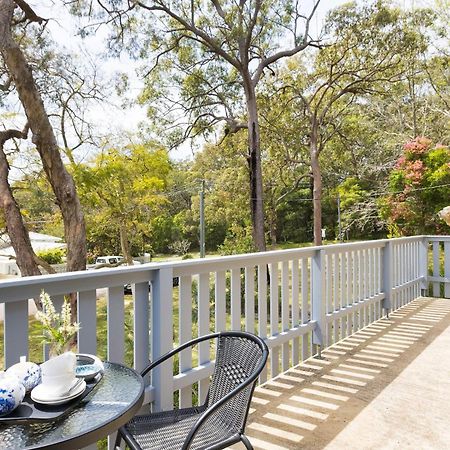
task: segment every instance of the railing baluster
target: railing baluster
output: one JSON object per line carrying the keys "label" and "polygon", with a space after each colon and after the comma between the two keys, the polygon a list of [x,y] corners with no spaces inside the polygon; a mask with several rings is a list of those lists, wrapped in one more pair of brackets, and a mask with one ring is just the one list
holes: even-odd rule
{"label": "railing baluster", "polygon": [[78,350],[80,353],[97,354],[97,346],[96,327],[97,329],[96,292],[94,289],[89,291],[79,292],[77,295],[77,301],[78,305],[77,310],[77,321],[82,325],[78,333]]}
{"label": "railing baluster", "polygon": [[20,356],[28,356],[29,349],[28,338],[29,334],[28,325],[28,300],[22,300],[24,301],[8,302],[4,304],[4,366],[5,369],[19,361]]}
{"label": "railing baluster", "polygon": [[[433,255],[433,276],[438,277],[440,276],[440,244],[438,241],[434,241],[432,245]],[[438,282],[433,282],[433,296],[435,297],[439,297],[440,295],[440,283]]]}
{"label": "railing baluster", "polygon": [[[261,338],[266,338],[267,334],[267,267],[264,263],[258,266],[258,288],[258,333]],[[260,376],[260,382],[262,383],[267,380],[267,367],[265,367],[262,372]]]}
{"label": "railing baluster", "polygon": [[382,290],[385,296],[382,302],[382,306],[387,315],[393,307],[392,290],[394,286],[393,282],[394,278],[393,268],[394,264],[393,259],[393,246],[391,242],[387,242],[383,250],[382,257]]}
{"label": "railing baluster", "polygon": [[[289,261],[283,261],[281,271],[281,319],[282,331],[289,331]],[[289,366],[289,342],[285,342],[282,346],[282,371],[288,370]]]}
{"label": "railing baluster", "polygon": [[[310,296],[312,280],[311,272],[309,270],[308,260],[306,258],[302,258],[301,261],[301,306],[301,321],[303,325],[309,322],[311,315],[311,311],[312,299]],[[302,335],[302,360],[308,359],[310,346],[308,344],[308,335]],[[311,299],[311,303],[309,300]]]}
{"label": "railing baluster", "polygon": [[[368,249],[368,268],[367,266],[368,272],[368,297],[371,298],[374,296],[374,249]],[[369,323],[372,323],[375,319],[375,305],[370,303],[369,308]]]}
{"label": "railing baluster", "polygon": [[215,274],[215,331],[226,331],[226,276],[225,271],[217,271]]}
{"label": "railing baluster", "polygon": [[[347,307],[351,305],[353,301],[352,298],[353,287],[352,286],[352,270],[353,272],[352,263],[352,252],[346,251],[346,287],[347,285],[346,294],[346,299],[345,304]],[[353,323],[353,314],[350,312],[347,316],[347,336],[352,333]]]}
{"label": "railing baluster", "polygon": [[[361,252],[362,276],[361,283],[362,281],[362,300],[365,301],[368,297],[368,281],[367,258],[367,249],[363,249]],[[363,310],[362,308],[363,314],[363,322],[362,326],[368,326],[368,308],[364,302]]]}
{"label": "railing baluster", "polygon": [[[333,280],[332,265],[332,254],[326,254],[325,261],[325,266],[324,270],[326,274],[325,278],[326,286],[326,292],[325,296],[326,300],[326,313],[328,314],[332,312],[334,308],[333,306],[332,287]],[[326,340],[324,344],[328,346],[332,344],[332,322],[326,320],[325,331]]]}
{"label": "railing baluster", "polygon": [[[364,283],[364,276],[363,259],[362,250],[357,251],[358,283],[357,287],[358,293],[357,299],[360,303],[364,298],[364,289],[363,291]],[[360,308],[358,312],[358,329],[364,328],[364,308]]]}
{"label": "railing baluster", "polygon": [[[180,345],[192,339],[192,295],[191,291],[192,287],[192,281],[191,276],[181,276],[179,284],[179,341]],[[179,369],[180,373],[190,370],[192,367],[192,353],[191,349],[184,349],[179,356]],[[180,408],[192,407],[192,389],[191,386],[180,389]],[[217,320],[218,314],[216,314],[216,327],[217,325]],[[219,303],[216,298],[216,305]]]}
{"label": "railing baluster", "polygon": [[255,332],[255,290],[254,286],[255,276],[254,266],[245,267],[245,327],[246,331],[253,333]]}
{"label": "railing baluster", "polygon": [[[347,268],[346,252],[342,252],[340,255],[341,266],[340,281],[340,309],[346,307],[347,303],[346,294],[347,288],[346,284],[347,280],[346,272]],[[341,320],[341,339],[345,338],[347,334],[347,316],[343,316]]]}
{"label": "railing baluster", "polygon": [[[199,276],[198,301],[198,337],[206,335],[210,332],[209,325],[209,273],[201,273]],[[199,365],[207,364],[210,360],[210,343],[207,341],[198,344]],[[207,395],[209,384],[209,379],[203,379],[199,381],[199,405],[204,403]]]}
{"label": "railing baluster", "polygon": [[[271,263],[270,266],[270,332],[271,336],[277,335],[279,332],[279,318],[278,309],[279,305],[278,286],[278,263]],[[273,346],[270,360],[271,372],[271,377],[278,375],[279,371],[279,348]]]}
{"label": "railing baluster", "polygon": [[[358,296],[358,286],[357,282],[358,278],[357,255],[357,252],[353,251],[351,252],[352,256],[352,303],[354,304],[359,301]],[[358,322],[359,313],[354,309],[352,320],[353,324],[353,332],[356,332],[359,328],[359,320]]]}
{"label": "railing baluster", "polygon": [[[340,261],[339,258],[339,253],[335,253],[332,260],[333,262],[332,268],[333,274],[333,312],[338,311],[339,307],[339,300],[340,296],[339,287],[339,277],[340,273],[339,266]],[[339,324],[340,320],[339,319],[333,319],[333,325],[334,343],[338,342],[339,338]]]}
{"label": "railing baluster", "polygon": [[232,269],[231,272],[231,329],[235,331],[241,331],[241,269]]}
{"label": "railing baluster", "polygon": [[107,357],[109,361],[114,362],[123,363],[124,359],[124,311],[123,286],[108,287],[107,294]]}
{"label": "railing baluster", "polygon": [[[291,261],[292,287],[292,311],[291,324],[292,328],[296,327],[300,324],[299,305],[299,261],[295,259]],[[300,338],[294,338],[292,342],[292,364],[293,366],[297,365],[300,361],[299,348],[299,342]]]}
{"label": "railing baluster", "polygon": [[448,280],[450,280],[450,242],[445,240],[444,245],[444,277],[447,278],[447,282],[444,285],[444,294],[445,298],[450,298],[450,284]]}

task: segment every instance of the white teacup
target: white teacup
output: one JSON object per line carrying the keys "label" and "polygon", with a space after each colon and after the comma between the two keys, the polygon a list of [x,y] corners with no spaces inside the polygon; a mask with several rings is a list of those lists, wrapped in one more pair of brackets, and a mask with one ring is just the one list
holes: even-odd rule
{"label": "white teacup", "polygon": [[66,374],[62,374],[60,375],[48,375],[42,378],[41,388],[41,392],[45,390],[47,397],[55,397],[62,396],[68,393],[70,389],[73,385],[76,379],[74,375]]}
{"label": "white teacup", "polygon": [[41,386],[40,390],[48,392],[48,395],[54,397],[66,394],[74,384],[75,378],[76,355],[70,351],[49,360],[42,364],[41,365]]}

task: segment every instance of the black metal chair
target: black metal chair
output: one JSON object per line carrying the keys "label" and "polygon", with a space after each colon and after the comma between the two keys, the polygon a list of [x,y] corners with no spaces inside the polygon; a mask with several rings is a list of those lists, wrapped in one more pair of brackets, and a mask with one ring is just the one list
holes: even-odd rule
{"label": "black metal chair", "polygon": [[217,346],[215,366],[205,405],[137,416],[119,430],[115,446],[119,446],[122,438],[132,450],[219,450],[238,442],[243,442],[247,449],[254,449],[244,433],[251,399],[257,380],[267,361],[268,349],[264,341],[257,336],[244,332],[220,332],[201,337],[188,342],[173,350],[152,363],[141,372],[143,376],[161,363],[183,350],[206,340],[217,339]]}

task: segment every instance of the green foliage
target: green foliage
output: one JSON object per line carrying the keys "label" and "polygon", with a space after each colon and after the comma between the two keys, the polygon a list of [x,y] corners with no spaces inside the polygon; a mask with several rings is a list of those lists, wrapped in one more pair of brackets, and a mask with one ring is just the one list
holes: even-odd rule
{"label": "green foliage", "polygon": [[244,227],[236,225],[232,225],[226,236],[225,240],[223,244],[219,246],[218,250],[221,255],[228,255],[237,254],[250,253],[255,251],[250,226]]}
{"label": "green foliage", "polygon": [[104,254],[110,251],[125,253],[124,244],[131,245],[131,252],[138,253],[151,250],[150,236],[152,219],[162,212],[168,200],[164,193],[171,168],[167,152],[153,143],[128,145],[121,149],[109,148],[94,159],[92,165],[79,166],[75,172],[75,176],[82,202],[89,211],[87,215],[88,235],[88,247],[91,254]]}
{"label": "green foliage", "polygon": [[64,249],[49,249],[47,250],[42,250],[37,252],[36,254],[39,258],[43,260],[49,264],[59,264],[63,263],[63,260],[66,254],[66,250]]}

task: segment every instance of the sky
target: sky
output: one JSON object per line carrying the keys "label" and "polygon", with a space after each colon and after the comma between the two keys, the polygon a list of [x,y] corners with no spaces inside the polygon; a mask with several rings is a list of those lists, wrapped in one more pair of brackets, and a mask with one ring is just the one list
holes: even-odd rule
{"label": "sky", "polygon": [[[91,55],[99,69],[104,75],[106,80],[111,79],[115,73],[122,71],[127,72],[130,78],[130,96],[138,95],[143,86],[143,80],[136,76],[135,69],[139,64],[129,59],[124,53],[117,59],[105,59],[98,56],[104,51],[107,32],[105,27],[101,28],[93,37],[82,39],[78,36],[76,24],[63,8],[57,7],[58,2],[53,0],[33,1],[29,2],[40,16],[51,19],[48,24],[48,28],[54,40],[60,45],[74,52],[81,54],[86,52]],[[101,132],[107,134],[111,132],[132,132],[137,131],[139,123],[146,120],[145,108],[137,105],[127,108],[123,108],[119,99],[113,96],[108,103],[96,106],[89,111],[89,117]],[[312,33],[316,33],[321,29],[325,16],[329,10],[347,2],[347,0],[322,0],[312,24]],[[192,157],[192,150],[187,144],[172,153],[173,159],[184,159]],[[419,6],[419,4],[429,4],[431,0],[397,0],[401,7]],[[314,0],[304,0],[304,12],[310,11]]]}
{"label": "sky", "polygon": [[[99,30],[95,36],[83,40],[77,36],[77,27],[73,20],[69,20],[63,9],[54,8],[54,1],[34,1],[34,6],[40,16],[52,18],[48,25],[50,31],[55,40],[61,45],[76,52],[83,48],[93,55],[103,51],[107,33],[104,27]],[[146,120],[145,108],[137,105],[130,108],[113,107],[109,104],[96,106],[91,112],[91,116],[98,126],[105,131],[112,130],[134,131],[138,129],[139,123]],[[101,58],[95,58],[101,72],[108,77],[112,76],[115,72],[125,70],[130,78],[131,96],[139,94],[143,87],[143,80],[138,78],[135,74],[135,68],[140,64],[131,60],[124,54],[118,59],[105,60]],[[322,0],[312,24],[313,32],[320,29],[327,12],[331,9],[344,3],[349,0]],[[192,150],[189,145],[185,145],[171,153],[175,159],[184,159],[192,157]],[[313,0],[305,0],[303,10],[308,13],[313,5]],[[120,100],[116,99],[113,103],[120,104]]]}

